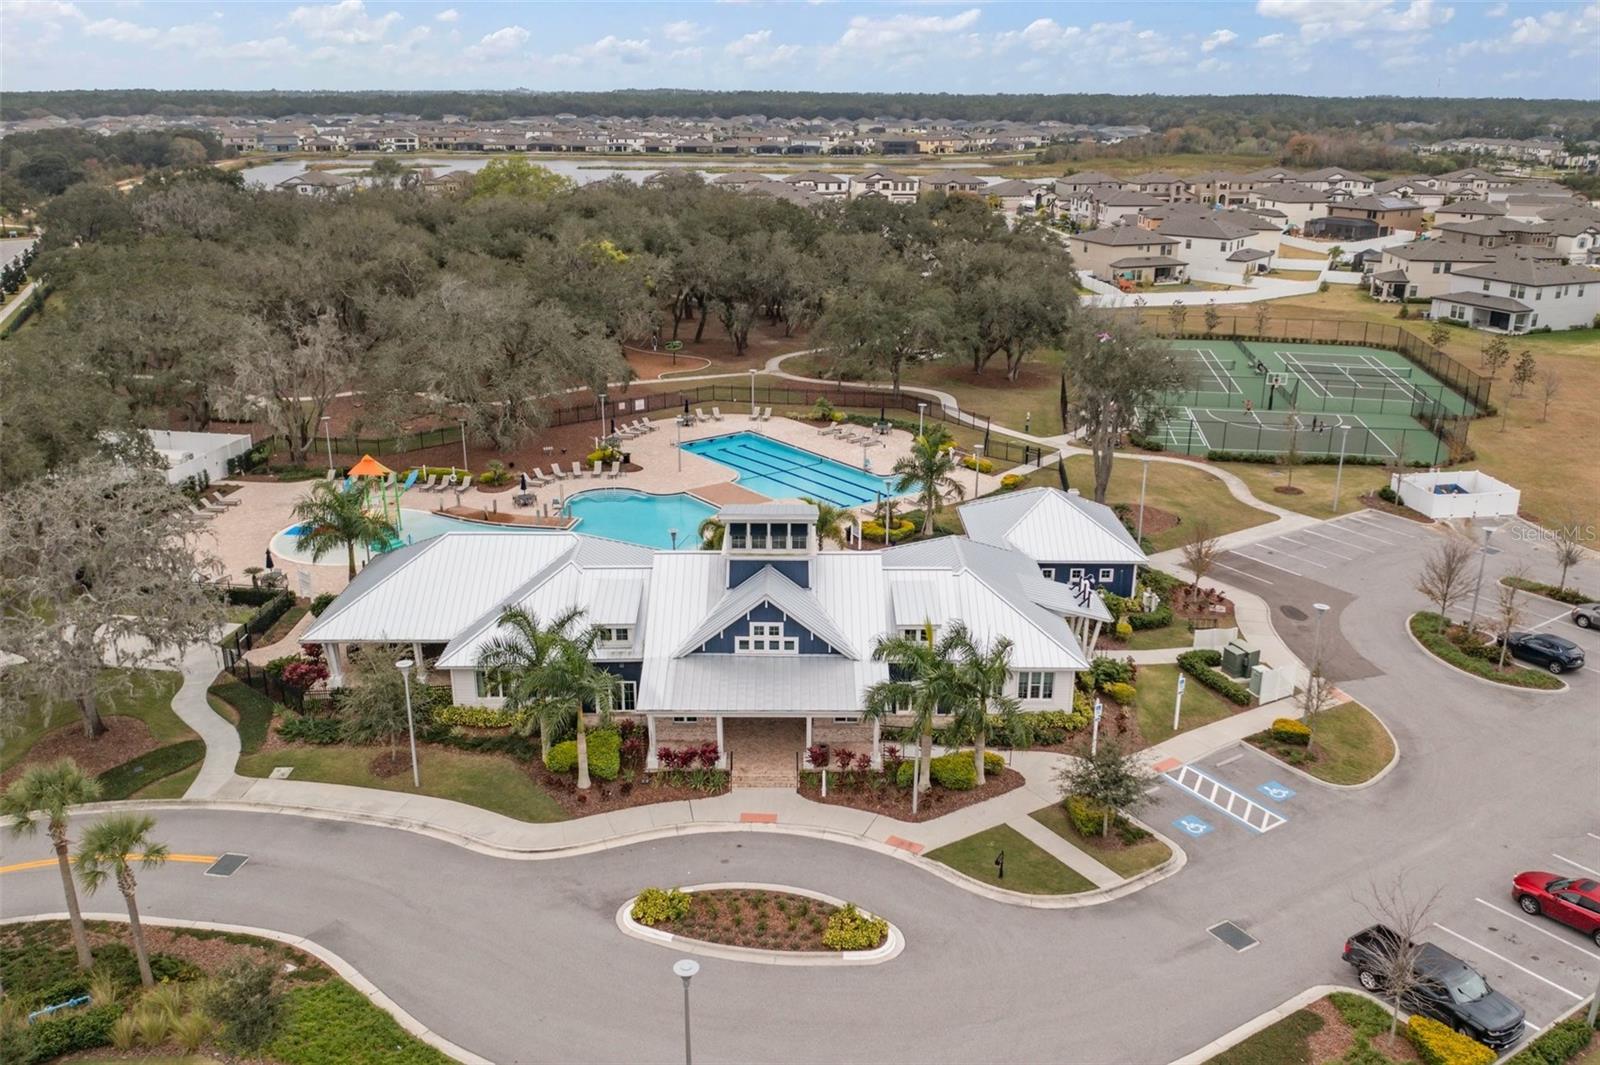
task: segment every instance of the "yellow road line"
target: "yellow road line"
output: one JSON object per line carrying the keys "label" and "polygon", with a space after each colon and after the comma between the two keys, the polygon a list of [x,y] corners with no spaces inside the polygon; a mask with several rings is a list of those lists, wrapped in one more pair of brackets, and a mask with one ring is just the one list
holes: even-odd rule
{"label": "yellow road line", "polygon": [[[53,857],[14,864],[0,867],[0,874],[9,873],[56,866],[57,862]],[[165,860],[172,862],[211,864],[217,860],[219,856],[186,854],[169,854]],[[138,860],[141,855],[128,855],[131,860]]]}

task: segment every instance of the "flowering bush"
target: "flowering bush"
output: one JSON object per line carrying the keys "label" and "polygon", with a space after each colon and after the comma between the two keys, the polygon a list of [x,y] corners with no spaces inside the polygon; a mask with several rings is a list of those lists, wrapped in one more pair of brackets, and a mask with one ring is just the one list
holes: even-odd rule
{"label": "flowering bush", "polygon": [[1308,746],[1311,739],[1311,728],[1301,720],[1289,718],[1278,718],[1273,721],[1270,729],[1272,738],[1280,742],[1301,746]]}
{"label": "flowering bush", "polygon": [[329,676],[328,667],[322,661],[298,660],[285,664],[281,671],[281,677],[284,682],[294,687],[304,690],[309,689]]}
{"label": "flowering bush", "polygon": [[636,898],[630,912],[632,919],[641,924],[651,926],[680,919],[688,914],[691,902],[689,894],[676,889],[645,888]]}
{"label": "flowering bush", "polygon": [[881,945],[888,933],[887,920],[862,913],[853,903],[847,903],[829,916],[823,935],[823,943],[831,949],[845,951],[870,950]]}
{"label": "flowering bush", "polygon": [[1002,491],[1012,491],[1022,486],[1025,481],[1023,476],[1016,474],[1006,474],[1001,478],[1000,487]]}
{"label": "flowering bush", "polygon": [[661,768],[669,770],[690,770],[698,763],[704,769],[716,768],[720,755],[720,750],[715,741],[706,741],[699,744],[693,744],[678,748],[667,745],[658,746],[657,758]]}
{"label": "flowering bush", "polygon": [[1496,1059],[1496,1052],[1431,1018],[1415,1015],[1406,1024],[1406,1035],[1425,1065],[1491,1065]]}
{"label": "flowering bush", "polygon": [[960,461],[961,466],[970,470],[975,468],[980,474],[992,474],[994,470],[994,463],[989,459],[979,459],[971,455],[963,457]]}

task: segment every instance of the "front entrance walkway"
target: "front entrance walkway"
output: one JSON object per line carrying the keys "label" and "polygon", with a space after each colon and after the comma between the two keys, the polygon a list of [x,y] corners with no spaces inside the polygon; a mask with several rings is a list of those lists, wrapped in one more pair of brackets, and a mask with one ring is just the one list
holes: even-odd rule
{"label": "front entrance walkway", "polygon": [[805,722],[798,718],[727,718],[724,722],[724,739],[732,760],[732,788],[767,787],[795,788],[798,784],[797,758],[805,743]]}

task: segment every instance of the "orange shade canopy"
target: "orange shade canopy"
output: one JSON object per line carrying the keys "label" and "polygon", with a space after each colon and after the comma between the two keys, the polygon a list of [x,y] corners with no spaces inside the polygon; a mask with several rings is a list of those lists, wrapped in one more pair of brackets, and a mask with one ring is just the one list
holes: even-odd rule
{"label": "orange shade canopy", "polygon": [[350,468],[349,476],[358,477],[383,476],[393,472],[369,454],[362,456],[360,461]]}

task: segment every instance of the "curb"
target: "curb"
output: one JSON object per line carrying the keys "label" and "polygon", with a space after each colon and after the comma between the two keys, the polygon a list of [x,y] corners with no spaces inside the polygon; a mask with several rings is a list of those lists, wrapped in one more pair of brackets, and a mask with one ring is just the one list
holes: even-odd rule
{"label": "curb", "polygon": [[[310,939],[261,927],[195,920],[163,918],[140,914],[141,922],[146,925],[245,934],[281,942],[311,955],[328,966],[375,1005],[392,1016],[405,1031],[465,1065],[492,1065],[489,1061],[465,1049],[432,1031],[393,1001],[343,958]],[[0,918],[0,926],[40,921],[66,921],[69,914],[59,912]],[[82,913],[83,920],[128,923],[127,914]]]}
{"label": "curb", "polygon": [[[891,922],[884,943],[874,949],[863,951],[781,951],[719,944],[662,931],[636,922],[630,915],[637,895],[622,903],[616,914],[616,924],[624,934],[636,939],[684,952],[739,962],[800,967],[877,965],[897,957],[905,947],[905,938],[896,925]],[[748,882],[722,882],[685,886],[677,890],[689,892],[723,889],[758,890],[801,896],[842,908],[847,902],[823,893],[785,885]],[[875,913],[861,909],[867,917],[878,917]]]}
{"label": "curb", "polygon": [[1384,721],[1369,707],[1357,700],[1349,700],[1346,702],[1356,702],[1379,723],[1390,740],[1394,753],[1389,762],[1368,780],[1354,784],[1339,784],[1325,781],[1241,739],[1241,745],[1255,750],[1265,755],[1278,765],[1319,787],[1345,792],[1352,792],[1371,788],[1383,780],[1400,763],[1401,749],[1397,739]]}
{"label": "curb", "polygon": [[203,810],[260,814],[285,814],[335,822],[364,824],[422,835],[487,856],[518,861],[555,860],[592,854],[626,846],[690,835],[745,832],[790,835],[859,847],[893,859],[911,863],[964,889],[997,902],[1035,908],[1074,908],[1104,903],[1131,893],[1178,872],[1187,862],[1187,854],[1165,837],[1152,831],[1175,851],[1173,860],[1115,887],[1069,896],[1032,896],[989,887],[939,863],[921,861],[918,855],[887,843],[825,827],[743,822],[699,822],[656,829],[583,844],[521,849],[502,846],[422,822],[384,815],[338,811],[323,808],[226,800],[157,799],[86,804],[73,809],[86,813],[126,810],[167,811]]}
{"label": "curb", "polygon": [[1561,687],[1553,689],[1541,689],[1500,682],[1483,677],[1447,661],[1423,645],[1411,630],[1410,621],[1421,612],[1415,612],[1407,617],[1405,625],[1405,633],[1426,657],[1480,683],[1484,683],[1502,691],[1523,692],[1539,695],[1554,695],[1567,693],[1571,688],[1565,681],[1557,677]]}
{"label": "curb", "polygon": [[[1300,993],[1276,1007],[1263,1013],[1194,1051],[1175,1060],[1171,1065],[1201,1065],[1217,1055],[1308,1005],[1332,993],[1339,992],[1352,993],[1369,999],[1388,1010],[1392,1007],[1381,999],[1359,988],[1340,985],[1316,985]],[[1408,1015],[1402,1013],[1402,1026]]]}

